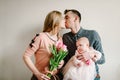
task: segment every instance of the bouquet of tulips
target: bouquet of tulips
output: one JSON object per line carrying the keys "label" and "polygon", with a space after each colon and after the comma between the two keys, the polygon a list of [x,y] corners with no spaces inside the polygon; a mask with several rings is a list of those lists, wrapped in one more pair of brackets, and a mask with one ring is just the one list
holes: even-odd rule
{"label": "bouquet of tulips", "polygon": [[[60,62],[65,58],[68,53],[66,45],[64,45],[62,41],[57,41],[56,44],[51,46],[50,49],[52,54],[52,58],[51,56],[49,64],[50,65],[49,70],[52,71],[58,68]],[[47,76],[51,78],[52,74],[48,73]]]}

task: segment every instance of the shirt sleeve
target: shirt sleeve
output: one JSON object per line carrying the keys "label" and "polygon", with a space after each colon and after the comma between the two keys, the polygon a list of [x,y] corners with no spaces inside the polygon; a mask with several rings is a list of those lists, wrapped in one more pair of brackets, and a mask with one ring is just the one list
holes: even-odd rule
{"label": "shirt sleeve", "polygon": [[95,41],[93,47],[94,49],[100,52],[102,53],[100,54],[102,54],[100,59],[98,60],[97,61],[98,64],[102,64],[105,63],[105,56],[102,48],[101,39],[99,35],[95,30],[93,34]]}
{"label": "shirt sleeve", "polygon": [[39,34],[35,34],[37,35],[31,40],[31,42],[28,47],[25,51],[24,57],[25,56],[31,57],[37,50],[38,49],[41,42],[41,39]]}

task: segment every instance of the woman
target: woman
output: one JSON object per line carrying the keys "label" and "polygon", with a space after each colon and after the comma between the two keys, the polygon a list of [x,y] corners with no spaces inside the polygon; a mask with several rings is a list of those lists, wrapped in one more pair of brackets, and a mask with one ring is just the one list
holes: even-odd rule
{"label": "woman", "polygon": [[[40,33],[35,36],[33,40],[32,40],[30,44],[26,50],[23,56],[23,59],[28,68],[31,70],[34,75],[33,76],[31,79],[32,80],[49,80],[49,77],[45,75],[48,73],[49,67],[49,61],[52,54],[51,53],[49,47],[54,44],[57,42],[55,41],[62,40],[59,35],[59,33],[60,29],[65,27],[65,22],[63,17],[62,16],[61,12],[57,11],[53,11],[51,12],[47,15],[45,19],[44,24],[43,32]],[[35,64],[32,62],[31,57],[34,53],[35,57]]]}

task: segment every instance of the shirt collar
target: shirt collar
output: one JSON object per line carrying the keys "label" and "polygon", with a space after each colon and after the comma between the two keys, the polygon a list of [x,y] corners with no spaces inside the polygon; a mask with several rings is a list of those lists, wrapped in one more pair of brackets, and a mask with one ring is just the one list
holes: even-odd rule
{"label": "shirt collar", "polygon": [[75,35],[76,36],[78,36],[82,33],[83,29],[81,26],[79,30]]}
{"label": "shirt collar", "polygon": [[80,27],[79,31],[75,34],[72,33],[72,35],[76,36],[76,37],[80,35],[82,33],[83,29],[84,28]]}
{"label": "shirt collar", "polygon": [[83,29],[81,26],[80,29],[76,34],[73,34],[71,31],[71,35],[74,36],[72,38],[76,41],[80,35],[82,33]]}

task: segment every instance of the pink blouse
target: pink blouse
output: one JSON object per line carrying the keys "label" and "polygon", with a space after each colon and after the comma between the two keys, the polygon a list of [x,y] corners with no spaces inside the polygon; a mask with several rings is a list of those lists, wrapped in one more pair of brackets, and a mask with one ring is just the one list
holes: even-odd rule
{"label": "pink blouse", "polygon": [[34,43],[33,41],[32,46],[28,46],[28,47],[25,52],[24,56],[31,57],[34,53],[35,57],[35,65],[36,67],[40,72],[45,74],[46,72],[45,73],[45,68],[49,66],[49,61],[52,54],[51,54],[50,50],[50,46],[54,44],[55,44],[55,40],[54,42],[47,34],[43,32],[44,33],[41,33],[37,36],[34,38]]}

